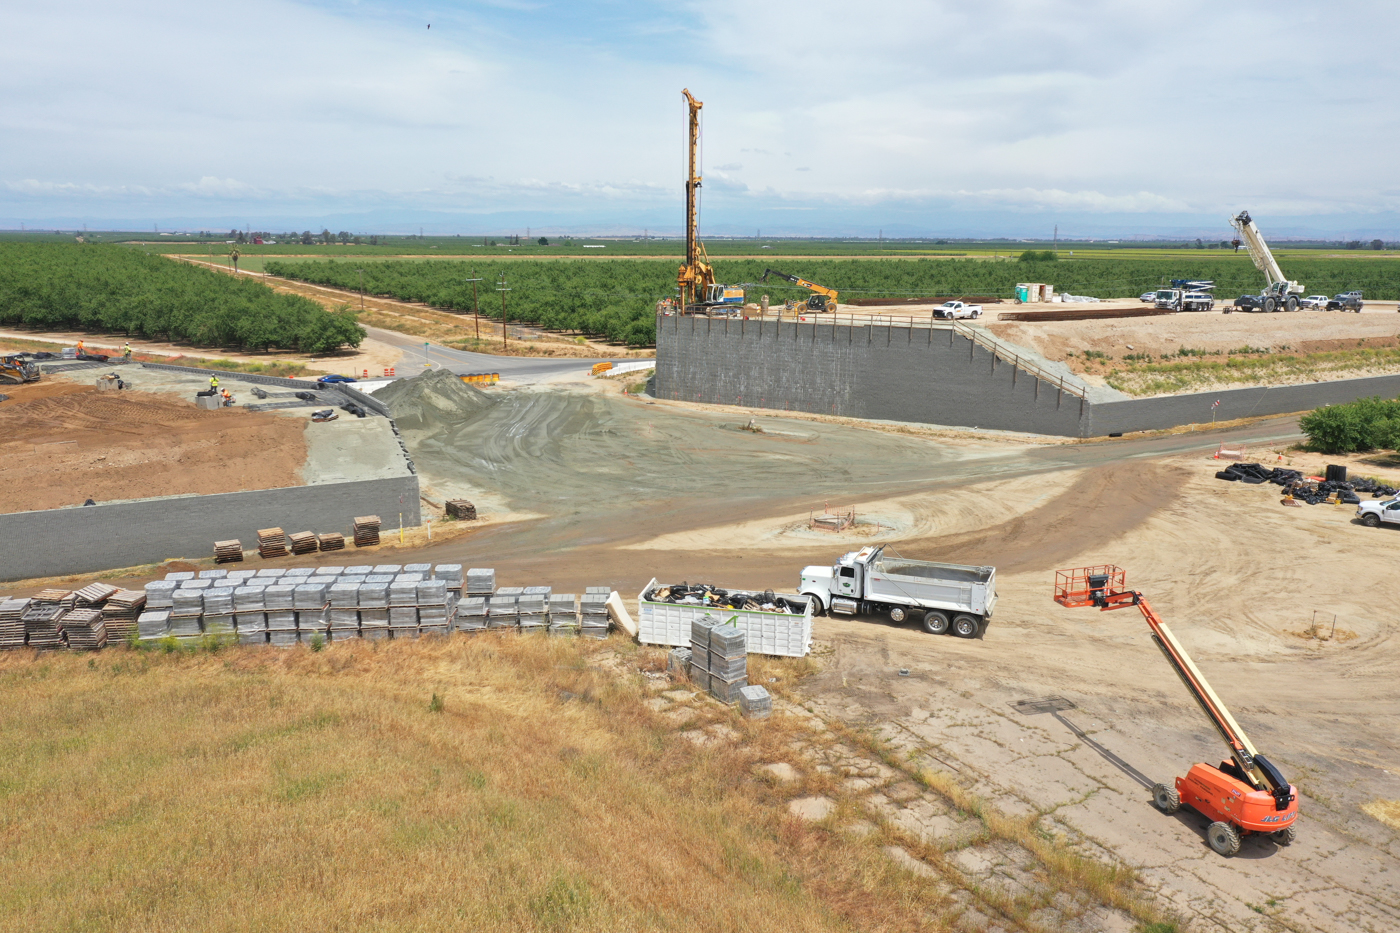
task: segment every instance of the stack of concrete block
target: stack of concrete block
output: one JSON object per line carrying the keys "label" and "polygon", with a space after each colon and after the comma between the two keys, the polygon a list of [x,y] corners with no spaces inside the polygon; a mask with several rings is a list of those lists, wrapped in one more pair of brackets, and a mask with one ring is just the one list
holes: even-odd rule
{"label": "stack of concrete block", "polygon": [[351,576],[368,576],[373,570],[372,565],[356,565],[345,568],[344,575]]}
{"label": "stack of concrete block", "polygon": [[27,645],[34,648],[57,648],[61,646],[60,626],[62,617],[68,610],[58,603],[52,602],[39,602],[36,596],[22,613],[21,618],[25,628]]}
{"label": "stack of concrete block", "polygon": [[750,685],[739,689],[739,703],[741,712],[746,718],[759,719],[768,718],[772,711],[772,702],[770,694],[764,687],[757,685]]}
{"label": "stack of concrete block", "polygon": [[280,577],[264,590],[264,603],[266,611],[269,642],[274,645],[285,646],[296,643],[298,636],[297,616],[295,609],[295,586],[282,582]]}
{"label": "stack of concrete block", "polygon": [[100,608],[75,608],[65,613],[61,622],[63,637],[70,649],[79,650],[99,650],[107,645],[107,635]]}
{"label": "stack of concrete block", "polygon": [[[372,582],[367,578],[366,582],[359,586],[359,599],[361,630],[369,638],[371,630],[377,632],[387,632],[391,629],[389,615],[388,592],[389,582]],[[416,621],[414,627],[416,633]],[[377,634],[376,637],[384,637]]]}
{"label": "stack of concrete block", "polygon": [[[203,610],[204,589],[192,586],[187,587],[183,585],[172,593],[172,605],[170,621],[170,634],[176,637],[185,639],[196,638],[202,634],[201,621]],[[189,580],[181,582],[188,584],[207,581],[196,581]]]}
{"label": "stack of concrete block", "polygon": [[611,591],[604,587],[588,587],[580,600],[580,634],[585,637],[591,637],[597,639],[606,639],[609,625],[606,604]]}
{"label": "stack of concrete block", "polygon": [[225,579],[227,585],[236,587],[245,585],[244,581],[256,578],[256,571],[248,569],[239,569],[230,571]]}
{"label": "stack of concrete block", "polygon": [[25,627],[21,617],[31,601],[27,598],[9,597],[0,602],[0,648],[11,648],[24,647],[26,640]]}
{"label": "stack of concrete block", "polygon": [[270,567],[257,570],[254,578],[265,583],[269,584],[276,581],[285,574],[286,569],[281,567]]}
{"label": "stack of concrete block", "polygon": [[230,572],[227,568],[215,568],[198,571],[196,579],[206,579],[215,581],[228,579]]}
{"label": "stack of concrete block", "polygon": [[474,633],[486,630],[488,622],[488,598],[480,596],[467,596],[456,606],[455,621],[456,631]]}
{"label": "stack of concrete block", "polygon": [[195,572],[191,571],[179,571],[177,572],[168,572],[164,578],[167,581],[173,581],[179,584],[196,578]]}
{"label": "stack of concrete block", "polygon": [[160,639],[169,634],[170,614],[168,609],[148,609],[140,614],[137,621],[137,628],[140,641],[151,641]]}
{"label": "stack of concrete block", "polygon": [[445,635],[450,631],[452,610],[455,606],[455,600],[449,594],[446,581],[438,580],[424,580],[416,583],[417,610],[422,633]]}
{"label": "stack of concrete block", "polygon": [[337,577],[345,573],[345,567],[333,565],[323,565],[313,569],[313,577],[319,579],[325,577]]}
{"label": "stack of concrete block", "polygon": [[577,636],[579,632],[579,615],[577,607],[575,594],[551,594],[549,598],[549,634],[555,636]]}
{"label": "stack of concrete block", "polygon": [[403,572],[403,566],[399,564],[381,564],[373,566],[372,573],[377,574],[387,574],[391,576],[396,576]]}
{"label": "stack of concrete block", "polygon": [[166,581],[152,581],[145,584],[144,591],[146,595],[146,608],[156,610],[167,610],[173,607],[172,595],[179,585],[176,581]]}
{"label": "stack of concrete block", "polygon": [[139,615],[146,605],[147,598],[144,591],[136,590],[119,589],[103,604],[103,614],[106,625],[109,642],[126,639],[132,632],[138,631],[137,622]]}
{"label": "stack of concrete block", "polygon": [[402,574],[388,585],[388,624],[395,637],[407,637],[406,629],[415,628],[419,625],[417,602],[417,580],[404,579]]}
{"label": "stack of concrete block", "polygon": [[[495,592],[495,570],[488,568],[469,568],[465,575],[465,582],[462,587],[464,595],[472,596],[491,597]],[[450,579],[448,568],[455,568],[460,581],[460,565],[439,564],[434,570],[435,578]]]}
{"label": "stack of concrete block", "polygon": [[285,570],[281,578],[279,578],[280,582],[287,583],[294,585],[299,585],[309,579],[314,573],[314,568],[306,567],[293,567]]}
{"label": "stack of concrete block", "polygon": [[689,674],[691,681],[704,690],[709,690],[709,676],[708,665],[711,631],[718,620],[708,614],[700,618],[691,620]]}
{"label": "stack of concrete block", "polygon": [[329,621],[327,606],[327,592],[330,585],[323,579],[317,580],[310,576],[297,577],[300,582],[295,585],[293,591],[293,607],[296,614],[298,632],[326,631]]}
{"label": "stack of concrete block", "polygon": [[343,577],[335,577],[336,582],[330,584],[326,591],[331,641],[344,640],[359,636],[359,584],[342,582]]}
{"label": "stack of concrete block", "polygon": [[402,573],[408,574],[412,573],[421,574],[420,579],[429,579],[433,577],[433,565],[429,563],[412,563],[403,565]]}
{"label": "stack of concrete block", "polygon": [[733,703],[739,701],[739,691],[747,685],[747,633],[733,625],[715,625],[710,631],[709,646],[709,690],[712,696],[725,703]]}
{"label": "stack of concrete block", "polygon": [[518,601],[523,592],[523,587],[499,587],[492,596],[490,603],[489,626],[494,629],[499,628],[517,628],[519,621]]}
{"label": "stack of concrete block", "polygon": [[546,625],[547,597],[543,594],[527,592],[538,587],[530,587],[517,598],[517,611],[519,619],[519,625],[522,632],[532,632],[543,631]]}
{"label": "stack of concrete block", "polygon": [[233,587],[221,586],[210,588],[204,592],[204,607],[203,628],[206,635],[231,635],[235,632],[234,617]]}
{"label": "stack of concrete block", "polygon": [[235,588],[233,596],[236,627],[240,644],[263,644],[267,642],[267,621],[265,601],[265,587],[256,585],[246,585]]}
{"label": "stack of concrete block", "polygon": [[680,676],[688,676],[688,671],[692,655],[691,649],[686,647],[677,647],[668,653],[667,668],[668,673]]}

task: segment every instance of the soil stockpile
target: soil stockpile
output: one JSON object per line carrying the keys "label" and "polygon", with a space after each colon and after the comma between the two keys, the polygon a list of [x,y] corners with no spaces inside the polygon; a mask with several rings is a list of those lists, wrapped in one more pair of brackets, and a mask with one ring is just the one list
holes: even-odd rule
{"label": "soil stockpile", "polygon": [[395,421],[401,430],[434,433],[440,430],[455,428],[470,422],[497,403],[497,399],[467,384],[449,370],[434,370],[409,379],[399,380],[374,392],[374,397],[389,406]]}
{"label": "soil stockpile", "polygon": [[98,392],[94,387],[50,380],[6,389],[12,400],[0,404],[0,460],[6,482],[0,485],[0,513],[82,505],[89,497],[97,502],[185,494],[208,494],[300,485],[306,454],[304,423],[297,419],[233,409],[208,412],[161,395],[130,390]]}

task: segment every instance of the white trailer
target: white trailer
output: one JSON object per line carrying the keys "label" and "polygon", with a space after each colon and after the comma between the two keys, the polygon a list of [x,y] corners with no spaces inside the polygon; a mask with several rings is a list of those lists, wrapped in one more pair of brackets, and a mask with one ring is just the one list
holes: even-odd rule
{"label": "white trailer", "polygon": [[844,555],[832,566],[809,566],[802,570],[799,592],[814,600],[814,611],[848,615],[887,614],[892,621],[901,622],[914,618],[930,634],[954,633],[962,637],[975,637],[992,614],[996,602],[995,567],[962,565],[906,559],[885,547],[867,547]]}
{"label": "white trailer", "polygon": [[[800,611],[784,612],[755,609],[738,609],[698,602],[673,602],[652,597],[665,588],[654,577],[638,596],[638,639],[642,644],[684,646],[690,643],[691,623],[708,615],[725,624],[734,618],[736,627],[746,632],[749,653],[776,656],[803,657],[811,651],[813,613],[811,601],[803,595],[775,594],[775,598],[790,608],[800,608]],[[748,596],[761,605],[764,601],[764,595],[740,590],[727,590],[727,594]]]}

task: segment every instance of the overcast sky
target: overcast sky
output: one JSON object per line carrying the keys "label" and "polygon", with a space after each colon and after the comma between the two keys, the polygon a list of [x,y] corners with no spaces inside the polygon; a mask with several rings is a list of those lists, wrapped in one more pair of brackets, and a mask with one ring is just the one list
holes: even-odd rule
{"label": "overcast sky", "polygon": [[704,229],[716,233],[764,230],[773,234],[928,234],[1095,235],[1194,230],[1228,236],[1225,217],[1247,207],[1267,234],[1400,235],[1399,6],[1392,0],[1324,4],[1294,0],[1029,0],[833,2],[826,0],[660,0],[652,3],[531,0],[245,0],[222,4],[166,0],[0,3],[0,128],[0,227],[78,225],[309,227],[322,222],[362,231],[509,232],[509,228],[680,231],[686,114],[682,86],[704,101]]}

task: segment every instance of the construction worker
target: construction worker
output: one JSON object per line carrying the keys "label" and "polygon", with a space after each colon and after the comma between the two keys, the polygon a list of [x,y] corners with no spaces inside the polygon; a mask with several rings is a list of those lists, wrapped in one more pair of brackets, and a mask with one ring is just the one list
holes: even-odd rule
{"label": "construction worker", "polygon": [[227,388],[222,390],[223,407],[231,407],[233,403],[233,397]]}
{"label": "construction worker", "polygon": [[132,355],[132,351],[129,342],[123,344],[123,357],[126,361],[130,361]]}
{"label": "construction worker", "polygon": [[83,340],[79,340],[76,344],[76,353],[79,357],[86,353],[85,349],[85,345]]}
{"label": "construction worker", "polygon": [[217,395],[219,388],[219,381],[217,376],[211,376],[209,381],[211,393]]}

